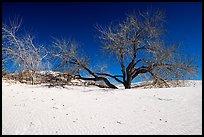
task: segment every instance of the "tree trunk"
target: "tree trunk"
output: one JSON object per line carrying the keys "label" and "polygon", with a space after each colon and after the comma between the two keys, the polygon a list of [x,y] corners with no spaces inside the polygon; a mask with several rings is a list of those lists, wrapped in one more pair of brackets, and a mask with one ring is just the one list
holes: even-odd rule
{"label": "tree trunk", "polygon": [[[99,80],[101,80],[105,82],[105,83],[109,88],[118,89],[115,85],[111,84],[109,80],[107,78],[103,77],[99,77],[93,72],[88,68],[86,66],[79,64],[77,65],[79,65],[87,71],[90,75],[94,76],[94,78],[87,78],[87,80],[101,81]],[[78,78],[82,79],[82,78],[79,74],[80,77]],[[85,77],[84,80],[86,79]]]}
{"label": "tree trunk", "polygon": [[34,73],[36,72],[32,71],[31,72],[30,76],[31,74],[31,84],[34,85],[35,79],[34,81],[35,74]]}
{"label": "tree trunk", "polygon": [[117,87],[109,82],[107,79],[108,78],[103,78],[103,80],[109,88],[117,89]]}
{"label": "tree trunk", "polygon": [[131,81],[125,81],[124,84],[125,89],[131,89]]}
{"label": "tree trunk", "polygon": [[103,77],[87,78],[83,77],[82,77],[79,75],[80,76],[75,78],[78,79],[87,80],[100,81],[104,81],[105,83],[108,87],[109,88],[118,89],[115,85],[111,84],[107,78]]}
{"label": "tree trunk", "polygon": [[124,85],[125,89],[131,89],[131,84],[132,78],[130,74],[128,72],[127,75],[127,79],[128,80],[124,81]]}
{"label": "tree trunk", "polygon": [[124,86],[125,86],[125,89],[131,89],[131,82],[126,82]]}

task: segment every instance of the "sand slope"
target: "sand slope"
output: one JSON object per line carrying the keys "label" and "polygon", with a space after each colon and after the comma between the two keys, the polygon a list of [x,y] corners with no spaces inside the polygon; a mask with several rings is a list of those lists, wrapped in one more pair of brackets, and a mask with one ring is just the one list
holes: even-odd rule
{"label": "sand slope", "polygon": [[165,89],[128,89],[130,90],[119,89],[115,90],[111,89],[103,89],[96,87],[74,87],[70,86],[65,88],[50,88],[42,86],[34,86],[22,84],[9,84],[3,80],[2,89],[2,135],[13,134],[63,134],[142,134],[202,134],[202,81],[196,81],[196,85],[190,87]]}

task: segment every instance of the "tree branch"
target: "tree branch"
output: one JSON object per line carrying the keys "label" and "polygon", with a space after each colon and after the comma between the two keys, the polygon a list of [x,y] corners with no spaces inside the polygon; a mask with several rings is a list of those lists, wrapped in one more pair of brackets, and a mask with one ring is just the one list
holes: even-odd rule
{"label": "tree branch", "polygon": [[124,84],[122,83],[125,83],[117,78],[118,77],[124,77],[120,75],[116,75],[114,76],[109,74],[103,73],[97,73],[95,74],[100,75],[107,76],[113,78],[120,83]]}

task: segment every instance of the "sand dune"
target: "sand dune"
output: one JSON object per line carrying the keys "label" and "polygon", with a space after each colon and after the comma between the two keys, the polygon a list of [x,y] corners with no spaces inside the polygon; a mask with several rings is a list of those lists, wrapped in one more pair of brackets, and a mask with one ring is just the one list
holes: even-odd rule
{"label": "sand dune", "polygon": [[119,89],[115,90],[111,89],[104,89],[92,86],[86,87],[68,86],[64,88],[56,87],[49,88],[45,86],[36,85],[36,86],[21,84],[10,84],[3,80],[2,87],[2,135],[17,134],[27,134],[46,135],[59,134],[63,135],[76,134],[125,134],[168,134],[173,135],[177,134],[182,135],[197,134],[202,135],[202,81],[195,81],[196,84],[188,87],[184,87],[155,89],[145,89],[139,88],[124,90],[126,89]]}

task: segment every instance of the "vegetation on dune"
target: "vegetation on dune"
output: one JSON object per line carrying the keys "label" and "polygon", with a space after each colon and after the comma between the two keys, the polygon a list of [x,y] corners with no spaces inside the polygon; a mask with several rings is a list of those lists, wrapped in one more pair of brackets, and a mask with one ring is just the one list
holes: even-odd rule
{"label": "vegetation on dune", "polygon": [[[115,75],[103,71],[103,66],[100,67],[102,71],[98,72],[90,68],[89,60],[86,56],[82,56],[78,43],[76,41],[54,38],[50,49],[41,44],[37,43],[32,35],[27,33],[20,32],[21,20],[16,19],[2,25],[2,77],[9,79],[14,79],[21,82],[25,82],[29,81],[33,84],[47,82],[54,83],[58,85],[65,85],[70,83],[72,79],[78,79],[104,83],[104,85],[98,84],[94,84],[103,87],[112,88],[116,89],[118,87],[111,83],[109,79],[112,79],[121,84],[127,89],[131,88],[132,81],[137,78],[145,78],[145,80],[151,80],[154,87],[170,87],[169,81],[173,80],[177,86],[180,82],[180,80],[184,80],[188,77],[194,76],[197,72],[197,66],[195,66],[195,59],[188,57],[179,50],[177,44],[167,44],[163,38],[164,32],[164,26],[165,16],[163,11],[159,10],[154,10],[150,11],[140,12],[129,15],[120,23],[103,27],[97,25],[96,28],[99,33],[99,38],[101,42],[101,47],[106,54],[114,57],[114,59],[120,64],[121,74]],[[67,73],[61,73],[56,76],[50,75],[43,75],[38,72],[42,70],[43,64],[46,64],[46,59],[58,59],[59,64],[56,68],[60,68]],[[8,74],[5,66],[10,62],[14,62],[19,73],[13,74]],[[88,75],[81,75],[85,71]]]}

